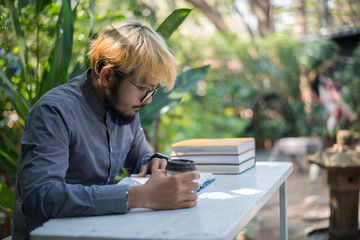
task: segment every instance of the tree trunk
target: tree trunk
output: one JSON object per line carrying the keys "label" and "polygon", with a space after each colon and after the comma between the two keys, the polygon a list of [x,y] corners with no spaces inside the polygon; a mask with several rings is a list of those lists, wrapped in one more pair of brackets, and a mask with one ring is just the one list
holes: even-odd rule
{"label": "tree trunk", "polygon": [[216,27],[218,29],[221,31],[226,31],[227,29],[227,25],[226,27],[225,23],[219,13],[215,11],[203,0],[186,0],[195,6],[198,9],[203,12],[206,16]]}
{"label": "tree trunk", "polygon": [[272,32],[273,26],[273,11],[271,11],[271,7],[270,0],[250,0],[249,3],[253,13],[257,16],[258,22],[258,28],[260,36],[267,36]]}
{"label": "tree trunk", "polygon": [[304,37],[306,34],[306,27],[307,29],[306,22],[306,17],[305,4],[305,0],[298,0],[297,3],[298,19],[298,23],[300,27],[300,34]]}
{"label": "tree trunk", "polygon": [[321,33],[328,33],[329,24],[328,22],[329,18],[327,0],[321,0],[322,11],[321,18]]}
{"label": "tree trunk", "polygon": [[233,1],[234,9],[239,15],[243,23],[246,27],[249,34],[252,40],[253,38],[254,40],[254,34],[252,30],[249,25],[248,25],[244,19],[244,16],[243,15],[236,5],[235,1]]}

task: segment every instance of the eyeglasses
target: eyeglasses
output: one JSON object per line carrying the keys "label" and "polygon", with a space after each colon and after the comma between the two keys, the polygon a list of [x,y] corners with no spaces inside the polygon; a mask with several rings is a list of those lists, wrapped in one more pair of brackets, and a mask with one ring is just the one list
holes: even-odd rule
{"label": "eyeglasses", "polygon": [[152,89],[153,90],[147,91],[146,91],[142,88],[137,85],[132,81],[127,78],[124,73],[115,70],[115,74],[117,74],[121,76],[121,78],[124,78],[145,94],[143,98],[141,99],[141,103],[144,103],[146,101],[155,94],[155,92],[159,89],[160,85],[161,84],[159,84]]}
{"label": "eyeglasses", "polygon": [[161,84],[159,84],[153,88],[153,89],[149,91],[145,91],[145,90],[138,86],[132,81],[127,78],[124,78],[127,80],[137,88],[145,94],[141,101],[141,103],[144,103],[146,101],[155,94],[155,92],[159,89],[160,85]]}

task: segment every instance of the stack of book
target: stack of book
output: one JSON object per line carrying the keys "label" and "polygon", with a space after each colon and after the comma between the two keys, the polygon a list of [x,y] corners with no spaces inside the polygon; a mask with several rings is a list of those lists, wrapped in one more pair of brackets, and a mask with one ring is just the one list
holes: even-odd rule
{"label": "stack of book", "polygon": [[245,171],[254,166],[256,162],[255,147],[255,138],[222,138],[220,139],[190,139],[177,142],[171,145],[172,150],[171,159],[186,159],[194,161],[196,164],[199,172],[224,173],[240,173]]}

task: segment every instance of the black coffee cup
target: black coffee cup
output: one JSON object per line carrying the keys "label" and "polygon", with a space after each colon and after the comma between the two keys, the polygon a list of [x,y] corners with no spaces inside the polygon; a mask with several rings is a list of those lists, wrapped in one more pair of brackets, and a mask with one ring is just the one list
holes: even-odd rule
{"label": "black coffee cup", "polygon": [[185,159],[169,159],[167,162],[166,168],[165,168],[167,171],[167,175],[169,176],[184,172],[192,171],[196,171],[197,169],[195,164],[194,161]]}

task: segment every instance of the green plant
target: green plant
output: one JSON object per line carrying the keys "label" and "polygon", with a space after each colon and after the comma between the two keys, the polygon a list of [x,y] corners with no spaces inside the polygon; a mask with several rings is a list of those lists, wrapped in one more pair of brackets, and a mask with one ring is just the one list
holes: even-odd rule
{"label": "green plant", "polygon": [[[304,111],[300,109],[292,109],[301,102],[299,98],[299,73],[296,52],[301,43],[297,40],[282,36],[273,36],[255,41],[243,41],[222,35],[199,40],[188,38],[182,40],[180,36],[175,36],[181,44],[175,51],[182,53],[186,63],[196,65],[203,62],[212,64],[208,75],[188,95],[167,114],[161,116],[161,121],[159,125],[159,150],[167,152],[172,151],[167,146],[173,142],[187,138],[208,137],[235,137],[254,136],[260,143],[266,132],[268,138],[279,138],[289,134],[295,134],[301,131],[308,133],[308,129],[304,129],[297,124],[298,119],[293,117]],[[264,94],[276,92],[281,100],[277,104],[266,104],[266,111],[261,112],[259,107],[255,109],[257,99]],[[276,116],[272,113],[276,112]]]}
{"label": "green plant", "polygon": [[345,102],[349,104],[349,105],[354,111],[358,116],[357,122],[349,123],[349,121],[339,123],[342,128],[354,129],[359,132],[360,122],[359,124],[360,114],[360,103],[358,93],[360,90],[360,43],[353,53],[353,56],[347,62],[343,70],[338,73],[337,79],[341,82],[343,86],[340,91],[342,95]]}
{"label": "green plant", "polygon": [[335,60],[338,56],[339,47],[334,41],[326,39],[321,39],[313,41],[305,42],[299,50],[298,55],[299,63],[306,67],[306,69],[309,73],[311,71],[321,64],[325,63],[327,61],[331,61]]}

